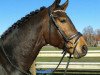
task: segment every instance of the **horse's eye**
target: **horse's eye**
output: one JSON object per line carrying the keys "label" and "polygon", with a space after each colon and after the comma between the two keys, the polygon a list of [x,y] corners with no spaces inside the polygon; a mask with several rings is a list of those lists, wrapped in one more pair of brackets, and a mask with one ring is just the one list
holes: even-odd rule
{"label": "horse's eye", "polygon": [[62,23],[66,23],[66,19],[63,19],[59,21]]}

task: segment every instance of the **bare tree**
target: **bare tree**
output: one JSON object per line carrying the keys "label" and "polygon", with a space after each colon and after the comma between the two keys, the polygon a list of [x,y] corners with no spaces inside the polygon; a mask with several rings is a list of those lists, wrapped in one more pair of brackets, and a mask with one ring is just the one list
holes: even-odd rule
{"label": "bare tree", "polygon": [[85,38],[85,39],[87,42],[88,46],[96,46],[96,42],[95,35],[93,28],[90,26],[87,27],[83,29],[83,34]]}
{"label": "bare tree", "polygon": [[96,34],[100,39],[100,29],[96,29]]}
{"label": "bare tree", "polygon": [[98,46],[100,46],[100,29],[96,29],[95,33],[96,31],[96,34],[95,36]]}

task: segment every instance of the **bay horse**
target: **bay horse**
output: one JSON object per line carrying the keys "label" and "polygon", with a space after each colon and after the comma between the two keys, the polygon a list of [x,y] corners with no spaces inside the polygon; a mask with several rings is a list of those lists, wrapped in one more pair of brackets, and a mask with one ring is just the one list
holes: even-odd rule
{"label": "bay horse", "polygon": [[66,8],[67,8],[68,4],[69,1],[67,0],[64,4],[60,5],[60,1],[62,0],[55,0],[53,4],[50,6],[46,8],[47,7],[43,8],[45,7],[40,8],[40,10],[33,11],[29,14],[24,17],[20,20],[19,20],[15,23],[6,31],[3,34],[0,39],[0,75],[30,75],[30,74],[29,70],[33,62],[36,58],[40,51],[42,47],[48,44],[52,45],[53,46],[58,48],[63,49],[69,53],[69,54],[73,54],[74,58],[80,58],[86,55],[87,53],[87,45],[81,33],[77,31],[72,22],[68,16],[65,12]]}

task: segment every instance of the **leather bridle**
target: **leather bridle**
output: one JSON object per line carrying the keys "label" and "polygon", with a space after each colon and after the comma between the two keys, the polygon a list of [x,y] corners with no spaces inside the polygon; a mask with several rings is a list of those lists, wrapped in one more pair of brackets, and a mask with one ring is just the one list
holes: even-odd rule
{"label": "leather bridle", "polygon": [[[78,32],[75,34],[71,36],[70,37],[66,35],[63,30],[59,27],[59,25],[56,23],[56,20],[54,18],[53,14],[51,13],[49,15],[51,20],[52,21],[54,26],[57,30],[59,34],[61,35],[62,38],[62,37],[65,43],[64,43],[64,45],[66,48],[70,48],[67,45],[65,45],[67,43],[69,42],[74,45],[74,47],[76,46],[79,39],[82,35],[80,32]],[[65,13],[65,11],[62,10],[56,10],[52,12],[57,12],[60,11],[60,12],[64,12]],[[71,42],[72,39],[76,38],[74,43]],[[49,28],[49,31],[51,28]],[[51,26],[48,26],[51,27]],[[52,32],[50,31],[50,32]],[[50,24],[49,24],[50,25]]]}
{"label": "leather bridle", "polygon": [[[56,22],[55,18],[54,18],[55,16],[52,14],[52,12],[50,12],[50,10],[49,10],[49,16],[51,21],[51,20],[54,26],[57,30],[59,34],[60,34],[64,41],[64,45],[63,45],[63,55],[57,67],[52,71],[55,72],[57,68],[58,68],[61,63],[67,52],[67,50],[69,50],[70,49],[70,47],[68,47],[66,44],[69,42],[74,45],[73,46],[74,46],[74,49],[73,49],[73,55],[76,49],[77,44],[81,36],[83,35],[80,32],[77,32],[77,33],[69,37],[64,32],[59,26]],[[73,58],[71,57],[71,53],[69,57],[69,60],[67,62],[66,68],[64,73],[64,75],[66,75],[66,72],[68,68],[69,63],[71,58]],[[65,13],[65,11],[62,10],[55,10],[55,11],[53,11],[55,13],[55,12],[62,12]],[[49,23],[49,34],[51,33],[51,27]],[[71,41],[72,39],[75,39],[75,42],[74,43],[71,43]],[[49,36],[50,37],[50,35]],[[49,38],[50,39],[50,38]],[[76,38],[76,39],[75,38]]]}

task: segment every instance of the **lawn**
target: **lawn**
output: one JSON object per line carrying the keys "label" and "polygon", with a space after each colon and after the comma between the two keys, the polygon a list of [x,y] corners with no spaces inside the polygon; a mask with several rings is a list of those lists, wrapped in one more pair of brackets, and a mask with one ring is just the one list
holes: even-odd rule
{"label": "lawn", "polygon": [[[52,46],[45,46],[41,49],[44,51],[57,51],[58,49],[58,51],[62,49],[59,49]],[[100,50],[100,47],[88,47],[88,50]]]}
{"label": "lawn", "polygon": [[88,47],[89,50],[100,50],[100,47]]}
{"label": "lawn", "polygon": [[[71,62],[100,62],[100,58],[99,57],[91,58],[86,58],[85,57],[78,59],[73,59],[75,58],[71,59]],[[39,61],[44,62],[59,62],[60,60],[61,59],[56,57],[54,58],[55,57],[51,58],[46,57],[44,58],[40,57],[36,59],[37,62],[41,62]],[[64,58],[63,62],[64,61],[65,63],[68,59],[69,58]]]}

